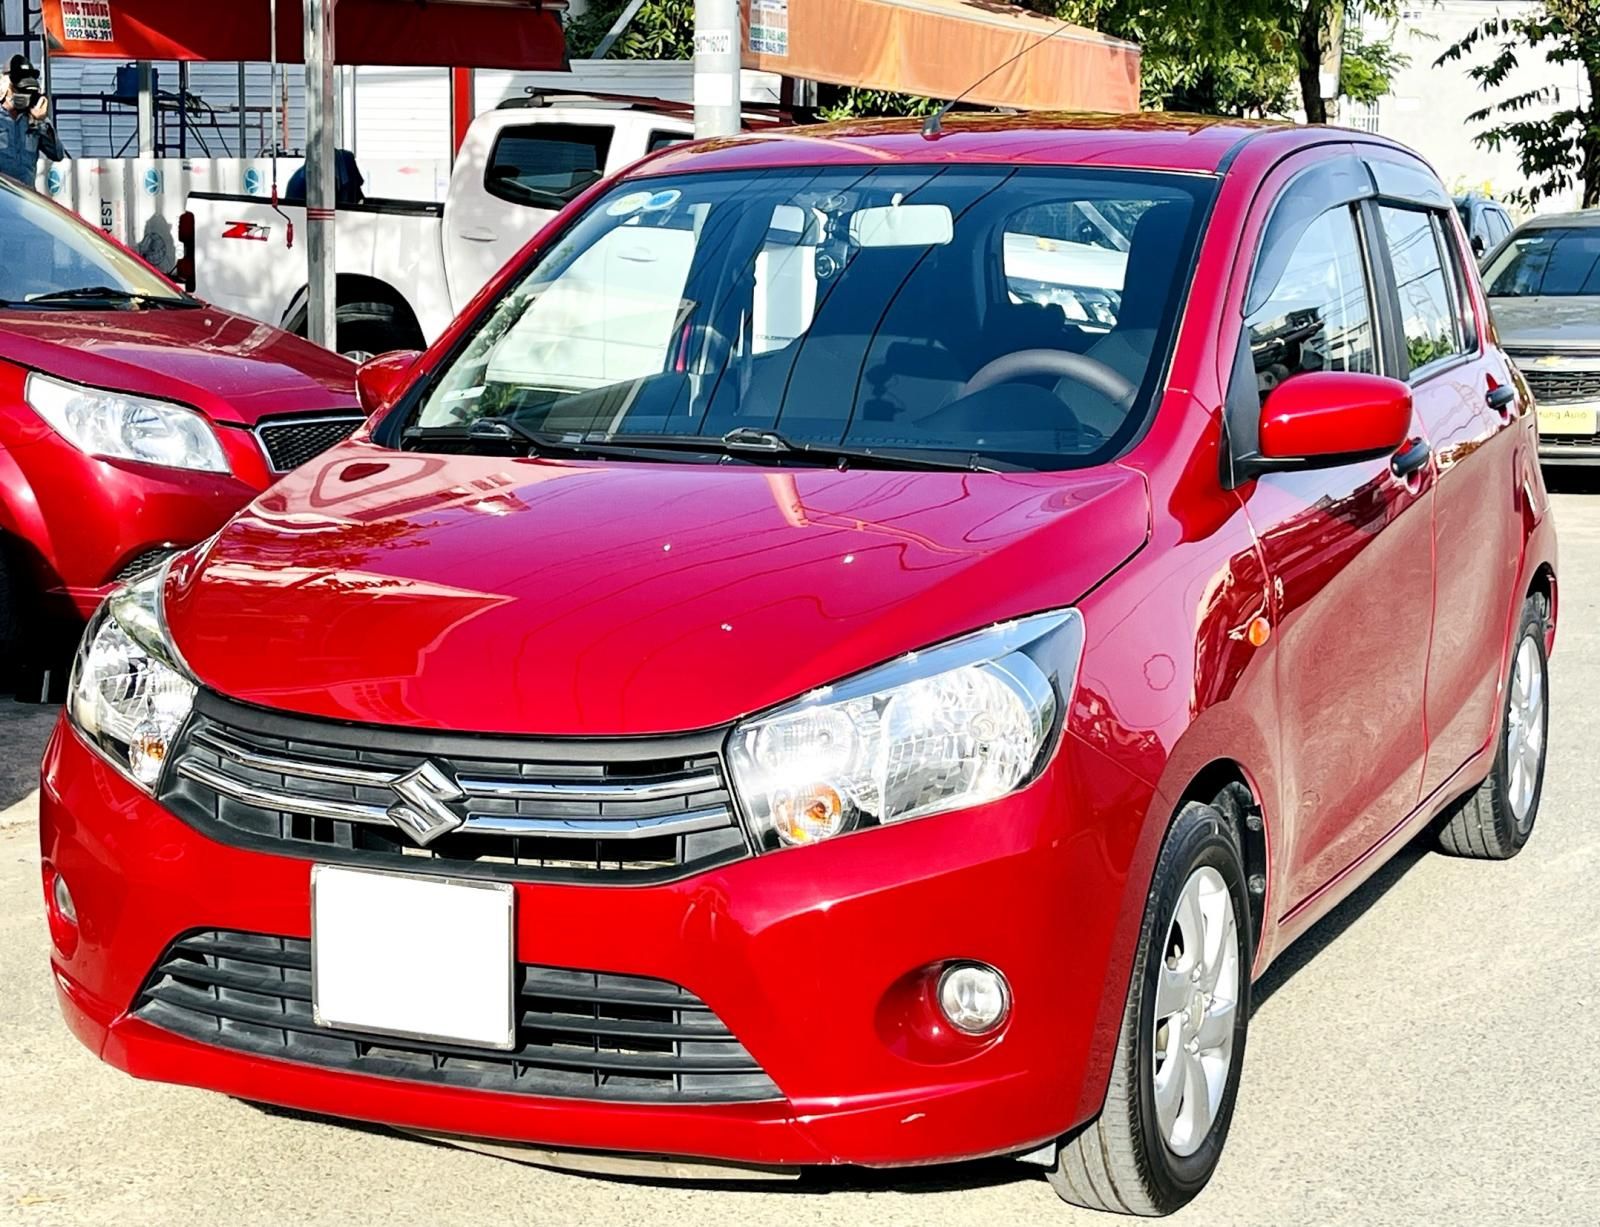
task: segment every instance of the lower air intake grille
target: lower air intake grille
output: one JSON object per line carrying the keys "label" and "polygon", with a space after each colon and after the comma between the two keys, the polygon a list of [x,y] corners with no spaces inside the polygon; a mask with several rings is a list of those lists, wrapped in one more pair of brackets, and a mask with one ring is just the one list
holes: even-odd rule
{"label": "lower air intake grille", "polygon": [[260,424],[256,432],[267,455],[271,468],[278,472],[286,472],[306,462],[342,441],[354,432],[363,420],[359,415],[271,421]]}
{"label": "lower air intake grille", "polygon": [[580,1099],[640,1102],[753,1102],[782,1098],[776,1087],[711,1009],[688,991],[666,981],[530,965],[517,966],[517,1048],[497,1051],[322,1028],[313,1023],[309,941],[230,931],[206,931],[183,937],[169,948],[138,997],[133,1014],[148,1023],[199,1042],[250,1054],[356,1073],[472,1089]]}

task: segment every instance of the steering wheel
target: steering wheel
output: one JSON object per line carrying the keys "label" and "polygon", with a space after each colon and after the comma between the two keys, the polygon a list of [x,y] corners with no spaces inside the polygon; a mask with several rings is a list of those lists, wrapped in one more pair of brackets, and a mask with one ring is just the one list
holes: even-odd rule
{"label": "steering wheel", "polygon": [[1083,354],[1062,350],[1040,348],[1016,351],[999,357],[985,364],[963,386],[955,399],[959,399],[999,384],[1037,375],[1051,375],[1068,378],[1087,386],[1124,408],[1130,408],[1137,393],[1137,386],[1107,364]]}

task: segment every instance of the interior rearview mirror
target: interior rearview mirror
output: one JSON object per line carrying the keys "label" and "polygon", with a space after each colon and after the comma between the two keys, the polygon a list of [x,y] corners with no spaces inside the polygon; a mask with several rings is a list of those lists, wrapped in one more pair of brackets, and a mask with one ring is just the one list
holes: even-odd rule
{"label": "interior rearview mirror", "polygon": [[852,245],[862,248],[921,247],[949,244],[953,236],[953,217],[948,206],[940,204],[901,204],[858,209],[850,216],[849,237]]}

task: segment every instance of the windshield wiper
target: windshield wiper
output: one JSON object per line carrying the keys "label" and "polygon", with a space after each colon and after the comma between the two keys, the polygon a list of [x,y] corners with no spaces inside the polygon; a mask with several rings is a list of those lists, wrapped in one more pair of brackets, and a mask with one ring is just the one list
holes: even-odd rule
{"label": "windshield wiper", "polygon": [[981,454],[917,449],[879,449],[790,440],[776,431],[746,427],[735,428],[721,437],[669,434],[642,434],[593,432],[557,434],[530,429],[510,417],[485,416],[464,427],[411,427],[402,434],[405,442],[433,439],[501,446],[524,442],[535,456],[555,454],[647,460],[662,452],[686,452],[737,458],[756,464],[760,455],[845,469],[849,467],[992,472],[1004,467]]}
{"label": "windshield wiper", "polygon": [[643,447],[737,454],[763,454],[846,468],[854,466],[961,471],[998,471],[997,463],[978,453],[955,452],[943,449],[881,448],[793,440],[774,430],[739,426],[716,439],[697,436],[627,434],[602,436],[603,441],[610,443],[623,441]]}
{"label": "windshield wiper", "polygon": [[135,307],[176,308],[189,308],[200,306],[197,300],[181,297],[136,293],[115,287],[99,285],[60,290],[28,296],[18,306],[45,306],[83,302],[101,302],[131,305]]}

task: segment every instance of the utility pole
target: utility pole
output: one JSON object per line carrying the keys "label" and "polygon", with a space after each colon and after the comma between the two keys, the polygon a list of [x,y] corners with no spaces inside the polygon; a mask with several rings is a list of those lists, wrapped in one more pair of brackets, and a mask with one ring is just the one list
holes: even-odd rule
{"label": "utility pole", "polygon": [[306,246],[309,277],[307,335],[312,342],[334,349],[337,341],[336,320],[337,302],[335,248],[334,66],[335,62],[334,0],[303,0],[306,127]]}
{"label": "utility pole", "polygon": [[696,138],[735,135],[741,128],[740,84],[741,49],[739,0],[697,0],[695,7],[694,114]]}

